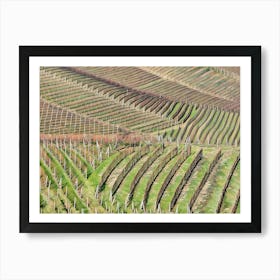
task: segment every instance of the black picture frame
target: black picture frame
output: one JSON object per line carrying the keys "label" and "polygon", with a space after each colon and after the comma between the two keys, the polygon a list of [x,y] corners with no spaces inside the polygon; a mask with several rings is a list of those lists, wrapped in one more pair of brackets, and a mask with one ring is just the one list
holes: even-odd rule
{"label": "black picture frame", "polygon": [[[19,66],[20,132],[20,233],[67,233],[71,232],[88,233],[204,233],[210,233],[214,232],[225,233],[250,233],[261,233],[261,46],[19,46]],[[30,117],[29,112],[29,92],[29,58],[35,56],[135,56],[251,56],[251,223],[33,223],[29,222],[29,154],[30,150],[29,143],[29,121]]]}

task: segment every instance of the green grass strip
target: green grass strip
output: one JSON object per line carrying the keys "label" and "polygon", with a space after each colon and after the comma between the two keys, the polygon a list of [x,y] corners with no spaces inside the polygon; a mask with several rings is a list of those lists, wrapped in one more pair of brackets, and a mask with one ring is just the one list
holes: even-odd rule
{"label": "green grass strip", "polygon": [[208,170],[211,163],[211,162],[215,156],[216,149],[204,148],[203,151],[203,155],[204,155],[202,159],[195,169],[192,175],[184,189],[177,203],[176,211],[178,211],[178,213],[187,213],[189,204],[194,194],[205,174]]}
{"label": "green grass strip", "polygon": [[92,173],[88,179],[88,180],[93,187],[95,192],[96,187],[100,184],[102,174],[106,171],[106,169],[115,159],[119,154],[120,153],[117,153],[110,156],[110,157],[106,159],[102,162],[100,164]]}
{"label": "green grass strip", "polygon": [[162,212],[170,212],[171,204],[172,199],[176,190],[184,176],[194,158],[195,158],[196,153],[195,149],[192,149],[191,155],[186,159],[174,175],[167,188],[161,200],[160,204],[160,208]]}
{"label": "green grass strip", "polygon": [[72,149],[72,151],[76,154],[78,158],[87,168],[87,179],[93,172],[93,168],[91,164],[82,156],[78,150]]}
{"label": "green grass strip", "polygon": [[76,202],[76,209],[85,213],[88,213],[89,211],[87,207],[76,193],[74,185],[73,185],[71,180],[66,173],[64,169],[60,164],[59,162],[48,148],[44,147],[45,150],[49,158],[52,160],[53,164],[61,178],[62,178],[62,188],[65,189],[66,189],[67,186],[67,196],[73,205],[75,200]]}
{"label": "green grass strip", "polygon": [[142,166],[147,159],[149,155],[145,155],[135,164],[133,168],[127,175],[120,186],[117,194],[116,195],[116,200],[119,204],[120,209],[126,210],[126,201],[130,191],[130,187],[133,180],[135,176]]}
{"label": "green grass strip", "polygon": [[154,171],[164,159],[166,156],[170,151],[172,147],[168,146],[169,147],[166,147],[161,155],[153,162],[140,179],[137,186],[137,191],[135,191],[133,197],[132,201],[134,205],[134,207],[138,209],[139,211],[141,210],[140,208],[142,201],[143,201],[146,188],[147,185],[150,179],[150,178]]}
{"label": "green grass strip", "polygon": [[[50,169],[45,163],[43,160],[40,160],[40,165],[41,167],[44,171],[51,183],[52,190],[56,190],[56,194],[55,197],[57,202],[56,204],[58,208],[59,202],[62,204],[62,208],[59,208],[59,212],[61,213],[63,212],[67,212],[67,207],[71,206],[71,212],[74,212],[75,210],[73,206],[72,208],[72,204],[70,201],[63,192],[64,191],[60,190],[57,182],[52,173]],[[53,207],[52,210],[48,212],[50,213],[53,213]]]}
{"label": "green grass strip", "polygon": [[101,193],[100,192],[100,197],[102,201],[103,205],[111,205],[111,210],[115,209],[116,204],[114,203],[113,205],[111,200],[112,198],[112,187],[115,181],[118,177],[121,172],[126,165],[131,159],[134,155],[134,152],[123,159],[116,167],[112,172],[105,184],[105,186]]}
{"label": "green grass strip", "polygon": [[224,197],[220,212],[223,213],[231,213],[231,211],[234,205],[237,194],[240,189],[240,163],[239,163],[236,168],[231,179],[231,180]]}
{"label": "green grass strip", "polygon": [[154,212],[156,211],[155,206],[156,208],[156,203],[158,194],[165,180],[168,175],[170,170],[176,163],[180,155],[179,153],[178,155],[173,158],[172,160],[168,162],[161,172],[157,177],[153,184],[149,193],[149,194],[146,206],[146,211],[149,212],[149,211]]}
{"label": "green grass strip", "polygon": [[240,201],[239,199],[238,205],[236,211],[237,214],[240,214]]}
{"label": "green grass strip", "polygon": [[217,168],[216,172],[206,184],[207,198],[203,201],[201,205],[198,206],[194,212],[205,213],[216,213],[216,210],[220,201],[221,196],[224,188],[224,186],[226,183],[227,177],[236,159],[237,154],[238,153],[234,152],[229,154],[224,153],[224,154]]}

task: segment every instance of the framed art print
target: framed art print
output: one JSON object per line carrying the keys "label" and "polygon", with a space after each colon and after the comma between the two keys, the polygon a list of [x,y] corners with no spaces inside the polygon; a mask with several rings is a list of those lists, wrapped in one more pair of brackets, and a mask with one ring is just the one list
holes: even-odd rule
{"label": "framed art print", "polygon": [[19,46],[20,104],[20,232],[261,232],[261,47],[257,46]]}

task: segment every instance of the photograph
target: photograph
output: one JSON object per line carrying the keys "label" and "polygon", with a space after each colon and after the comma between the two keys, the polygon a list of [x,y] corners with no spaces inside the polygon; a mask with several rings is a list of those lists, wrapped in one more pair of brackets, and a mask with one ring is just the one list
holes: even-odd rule
{"label": "photograph", "polygon": [[20,46],[20,151],[21,155],[20,170],[21,174],[20,195],[20,224],[22,232],[214,232],[260,232],[260,139],[260,68],[261,46]]}
{"label": "photograph", "polygon": [[240,67],[216,66],[200,66],[175,67],[165,66],[106,66],[40,67],[40,213],[46,214],[53,213],[81,214],[85,213],[144,214],[186,213],[191,214],[207,213],[214,214],[233,214],[241,212],[240,195]]}

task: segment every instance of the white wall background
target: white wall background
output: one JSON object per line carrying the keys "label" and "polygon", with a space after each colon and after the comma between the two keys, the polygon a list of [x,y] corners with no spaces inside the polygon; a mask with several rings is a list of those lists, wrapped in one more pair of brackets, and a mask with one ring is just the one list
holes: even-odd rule
{"label": "white wall background", "polygon": [[[278,0],[251,1],[247,0],[223,1],[127,1],[121,2],[111,1],[6,1],[0,0],[1,53],[0,108],[1,125],[0,154],[1,173],[0,178],[0,279],[148,279],[275,279],[280,279],[279,183],[280,166],[279,157],[279,96],[280,4]],[[263,137],[262,141],[263,147],[263,234],[81,234],[19,234],[19,178],[18,167],[19,163],[18,136],[18,45],[40,45],[177,45],[238,45],[255,44],[263,46],[262,107]]]}

